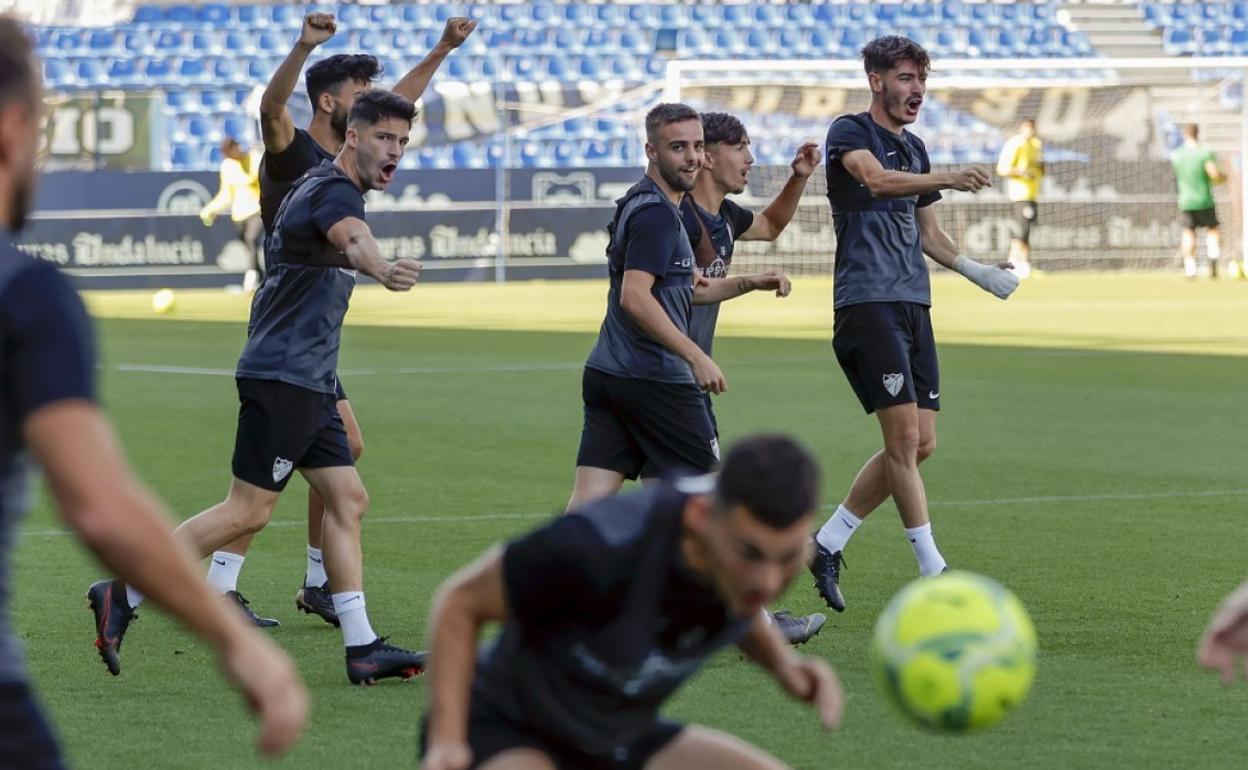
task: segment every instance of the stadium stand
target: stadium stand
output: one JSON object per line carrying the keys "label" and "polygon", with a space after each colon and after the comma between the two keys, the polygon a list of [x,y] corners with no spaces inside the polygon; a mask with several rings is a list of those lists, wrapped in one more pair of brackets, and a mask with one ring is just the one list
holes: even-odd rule
{"label": "stadium stand", "polygon": [[[741,3],[480,3],[467,7],[482,27],[438,74],[439,81],[551,81],[562,83],[621,81],[629,85],[661,79],[667,62],[654,44],[660,30],[675,31],[676,54],[684,58],[855,58],[862,43],[881,33],[899,33],[920,41],[938,58],[1079,58],[1097,55],[1085,36],[1064,24],[1055,1],[995,3],[948,0],[878,4],[863,1],[774,4],[756,1]],[[263,84],[287,52],[307,8],[298,4],[205,4],[139,5],[130,21],[107,28],[40,26],[35,32],[49,88],[64,92],[109,88],[162,90],[165,94],[165,139],[169,169],[188,170],[208,168],[222,133],[252,139],[253,124],[240,118],[252,90]],[[320,6],[339,15],[342,31],[316,53],[321,56],[346,51],[366,51],[382,58],[391,79],[409,68],[436,40],[446,17],[465,12],[466,5],[436,3]],[[626,165],[640,161],[634,126],[624,117],[640,105],[622,104],[588,122],[572,120],[530,131],[513,142],[512,166]],[[1218,37],[1221,52],[1243,52],[1248,44],[1248,4],[1210,2],[1182,5],[1154,2],[1145,7],[1150,22],[1165,27],[1167,51],[1190,54],[1209,36]],[[505,156],[499,139],[483,143],[425,147],[405,159],[405,166],[488,167]],[[937,125],[960,129],[947,141],[937,141],[937,156],[944,161],[977,158],[984,139],[954,116],[928,115]],[[768,141],[756,143],[761,163],[787,163],[793,142],[810,135],[810,126],[787,123],[766,126]]]}

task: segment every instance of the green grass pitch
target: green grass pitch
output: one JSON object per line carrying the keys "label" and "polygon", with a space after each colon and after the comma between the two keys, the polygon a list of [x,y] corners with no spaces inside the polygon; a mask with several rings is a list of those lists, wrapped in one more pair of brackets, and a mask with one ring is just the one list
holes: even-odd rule
{"label": "green grass pitch", "polygon": [[[1168,275],[1082,275],[1033,278],[1006,304],[947,276],[936,279],[934,315],[943,373],[938,452],[923,468],[939,544],[953,565],[991,575],[1014,589],[1036,620],[1041,652],[1032,698],[1001,726],[982,734],[955,738],[925,734],[903,721],[874,689],[867,666],[870,628],[887,599],[917,572],[891,503],[877,513],[850,546],[843,586],[849,604],[803,652],[825,657],[839,669],[847,694],[846,722],[839,734],[824,734],[806,707],[790,701],[733,651],[714,659],[670,704],[669,715],[729,730],[766,748],[796,768],[1239,767],[1248,728],[1248,687],[1225,691],[1194,663],[1194,645],[1215,604],[1245,575],[1248,437],[1248,283],[1190,283]],[[402,645],[422,645],[431,594],[442,579],[489,545],[538,524],[567,501],[580,425],[579,370],[602,314],[602,283],[534,283],[504,286],[422,286],[406,297],[360,289],[345,333],[341,370],[366,437],[361,472],[373,500],[364,528],[367,594],[373,625]],[[21,527],[12,604],[40,692],[76,767],[240,768],[262,765],[252,750],[254,731],[238,698],[224,686],[206,649],[149,607],[126,636],[121,677],[109,677],[95,654],[83,590],[101,574],[42,501]],[[174,314],[156,317],[145,293],[94,295],[88,301],[101,320],[101,394],[137,470],[182,520],[221,498],[227,487],[237,401],[230,376],[175,371],[178,367],[230,371],[242,343],[247,300],[221,293],[180,292]],[[815,448],[825,467],[825,502],[834,505],[879,439],[874,421],[862,414],[831,355],[829,283],[805,279],[788,301],[755,295],[725,306],[716,354],[730,385],[716,405],[725,441],[760,429],[792,431]],[[295,480],[247,559],[240,587],[259,611],[283,620],[272,636],[294,657],[314,699],[312,722],[302,742],[275,768],[413,767],[426,684],[418,680],[357,690],[346,683],[339,632],[292,607],[303,565],[305,484]],[[781,604],[802,613],[822,609],[804,574]]]}

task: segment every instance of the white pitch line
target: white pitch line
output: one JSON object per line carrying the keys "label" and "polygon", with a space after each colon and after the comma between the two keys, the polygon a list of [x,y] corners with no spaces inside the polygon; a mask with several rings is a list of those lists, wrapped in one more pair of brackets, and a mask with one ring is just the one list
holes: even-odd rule
{"label": "white pitch line", "polygon": [[[971,507],[997,505],[1015,505],[1058,502],[1128,501],[1137,500],[1182,499],[1248,496],[1248,489],[1226,489],[1222,490],[1202,490],[1144,493],[1114,493],[1083,495],[1058,495],[929,502],[929,507]],[[435,516],[364,517],[365,524],[426,524],[518,520],[552,519],[558,515],[557,511],[544,512],[506,512],[464,515],[460,516]],[[46,537],[56,537],[74,534],[68,530],[23,530],[18,533],[23,536]],[[266,527],[285,528],[305,526],[303,520],[277,520],[269,523]],[[821,507],[826,510],[834,509],[837,504],[829,504]]]}

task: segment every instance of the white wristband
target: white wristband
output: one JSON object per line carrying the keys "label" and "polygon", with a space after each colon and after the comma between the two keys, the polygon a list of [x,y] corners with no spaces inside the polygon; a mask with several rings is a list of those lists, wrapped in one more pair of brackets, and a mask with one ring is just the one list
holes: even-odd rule
{"label": "white wristband", "polygon": [[979,263],[959,254],[953,264],[953,269],[986,291],[1003,300],[1008,298],[1019,285],[1019,279],[1012,271]]}

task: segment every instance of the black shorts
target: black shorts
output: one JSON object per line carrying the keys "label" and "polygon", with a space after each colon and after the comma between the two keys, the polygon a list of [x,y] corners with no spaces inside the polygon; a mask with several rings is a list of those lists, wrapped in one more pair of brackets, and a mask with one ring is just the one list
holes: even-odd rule
{"label": "black shorts", "polygon": [[1032,226],[1038,220],[1038,207],[1035,201],[1018,201],[1013,204],[1015,218],[1014,225],[1014,238],[1025,244],[1029,244],[1030,233]]}
{"label": "black shorts", "polygon": [[1214,208],[1205,209],[1181,212],[1181,221],[1183,229],[1212,228],[1216,228],[1219,224]]}
{"label": "black shorts", "polygon": [[57,742],[28,685],[20,682],[0,683],[0,767],[21,768],[31,770],[61,770],[65,767]]}
{"label": "black shorts", "polygon": [[237,378],[240,407],[232,465],[233,475],[238,479],[271,491],[283,491],[295,469],[350,466],[354,463],[335,396],[276,381]]}
{"label": "black shorts", "polygon": [[719,447],[703,393],[693,384],[666,383],[612,376],[586,366],[583,376],[584,423],[576,465],[617,471],[630,479],[636,479],[647,466],[657,476],[706,473],[715,469],[719,461]]}
{"label": "black shorts", "polygon": [[340,379],[336,378],[335,388],[336,390],[335,397],[336,401],[343,401],[348,399]]}
{"label": "black shorts", "polygon": [[[570,748],[541,735],[534,729],[514,722],[490,706],[480,706],[474,698],[470,710],[467,739],[473,755],[471,768],[476,768],[505,751],[517,749],[533,749],[541,752],[551,759],[558,770],[642,770],[649,761],[675,739],[684,728],[682,724],[658,718],[638,739],[616,748],[613,756],[607,757],[586,754],[576,748]],[[420,759],[424,757],[427,746],[428,716],[421,723],[419,750]]]}
{"label": "black shorts", "polygon": [[915,402],[920,408],[938,410],[940,392],[938,362],[928,307],[909,302],[855,304],[835,310],[833,345],[838,361],[868,415],[877,409]]}

